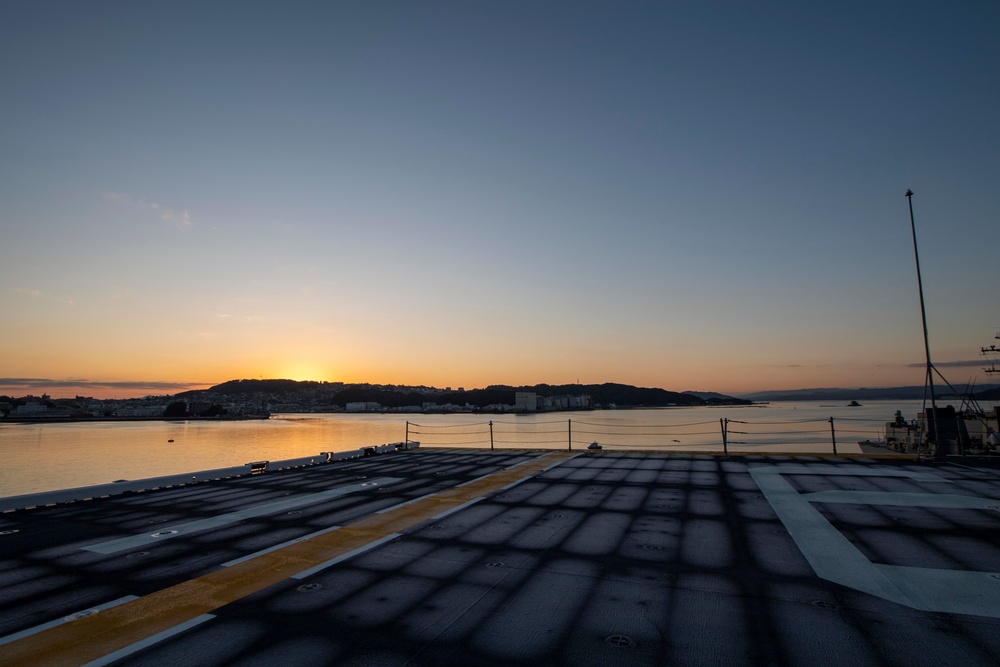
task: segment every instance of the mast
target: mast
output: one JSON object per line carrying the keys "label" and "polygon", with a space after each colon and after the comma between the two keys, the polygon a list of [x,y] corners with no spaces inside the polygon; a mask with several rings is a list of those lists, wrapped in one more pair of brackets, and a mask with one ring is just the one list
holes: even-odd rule
{"label": "mast", "polygon": [[[986,357],[990,367],[988,368],[984,368],[984,371],[989,374],[994,373],[1000,373],[1000,368],[997,367],[998,360],[997,359],[1000,354],[1000,349],[994,343],[988,347],[982,347],[981,350],[982,355]],[[1000,332],[995,335],[996,340],[1000,340]]]}
{"label": "mast", "polygon": [[938,441],[937,416],[936,401],[933,378],[933,365],[931,360],[927,322],[918,251],[912,203],[913,193],[909,188],[905,195],[908,200],[917,275],[919,296],[923,329],[926,363],[925,386],[929,386],[932,409],[932,418],[933,434],[935,445],[935,459],[943,460],[947,453],[947,445]]}

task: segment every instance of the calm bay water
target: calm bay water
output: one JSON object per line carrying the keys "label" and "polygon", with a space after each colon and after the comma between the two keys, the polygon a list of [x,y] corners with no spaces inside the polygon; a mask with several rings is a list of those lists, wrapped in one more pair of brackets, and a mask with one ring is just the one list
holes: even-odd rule
{"label": "calm bay water", "polygon": [[728,419],[730,451],[832,451],[829,417],[833,417],[839,453],[858,453],[858,440],[881,438],[881,427],[900,409],[908,420],[916,417],[920,401],[879,401],[852,408],[842,403],[787,402],[745,407],[711,407],[545,413],[522,416],[507,415],[285,414],[259,421],[105,422],[57,424],[0,424],[0,497],[239,465],[258,460],[276,461],[405,440],[407,436],[425,446],[490,447],[492,422],[493,447],[585,448],[593,440],[608,448],[722,451],[721,420]]}

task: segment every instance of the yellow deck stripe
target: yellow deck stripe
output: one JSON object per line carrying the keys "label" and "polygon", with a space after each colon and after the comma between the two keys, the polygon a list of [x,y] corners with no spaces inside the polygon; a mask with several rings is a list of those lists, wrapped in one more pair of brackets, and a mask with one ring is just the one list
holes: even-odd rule
{"label": "yellow deck stripe", "polygon": [[403,531],[447,510],[487,494],[572,456],[571,452],[552,452],[458,488],[453,488],[379,515],[374,515],[344,527],[170,587],[90,616],[69,622],[18,640],[0,648],[0,666],[18,665],[77,666],[95,660],[287,579],[294,575],[391,534]]}

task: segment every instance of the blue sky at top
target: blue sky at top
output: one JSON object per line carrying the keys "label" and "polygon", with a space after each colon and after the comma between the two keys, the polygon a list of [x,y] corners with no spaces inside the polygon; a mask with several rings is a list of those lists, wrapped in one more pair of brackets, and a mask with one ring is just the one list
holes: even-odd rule
{"label": "blue sky at top", "polygon": [[905,189],[913,188],[933,347],[940,361],[972,360],[1000,327],[992,286],[997,284],[998,85],[1000,6],[990,2],[924,3],[148,3],[11,3],[0,9],[0,71],[5,91],[0,117],[0,332],[13,352],[0,376],[195,382],[264,375],[476,386],[491,383],[620,381],[678,389],[733,391],[796,386],[920,384],[923,355]]}

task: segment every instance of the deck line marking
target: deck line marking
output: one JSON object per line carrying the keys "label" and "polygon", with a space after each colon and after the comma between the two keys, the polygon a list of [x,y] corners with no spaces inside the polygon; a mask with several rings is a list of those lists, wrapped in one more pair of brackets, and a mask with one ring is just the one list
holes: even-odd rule
{"label": "deck line marking", "polygon": [[405,506],[418,502],[434,495],[434,491],[410,500],[376,511],[375,514],[384,514]]}
{"label": "deck line marking", "polygon": [[157,531],[103,542],[82,547],[85,550],[106,555],[143,547],[169,539],[233,524],[246,519],[291,510],[302,506],[321,502],[348,494],[398,482],[401,478],[384,477],[335,488],[329,490],[256,506],[187,523],[161,527]]}
{"label": "deck line marking", "polygon": [[816,464],[782,463],[777,465],[767,466],[758,466],[749,468],[752,475],[765,474],[793,475],[800,474],[810,476],[822,475],[831,476],[891,477],[901,477],[923,482],[930,482],[945,483],[950,481],[934,474],[904,469],[896,469],[864,468],[854,469],[849,466],[839,466],[835,464]]}
{"label": "deck line marking", "polygon": [[100,613],[60,625],[7,644],[0,654],[0,667],[19,666],[75,667],[104,657],[175,628],[190,627],[185,625],[224,606],[342,556],[346,556],[378,540],[386,540],[422,524],[444,509],[492,493],[511,480],[536,475],[548,462],[567,458],[564,452],[551,452],[483,478],[475,485],[448,489],[385,514],[368,516],[356,522],[226,568],[219,568],[201,576],[152,593]]}
{"label": "deck line marking", "polygon": [[951,461],[947,461],[948,465],[956,466],[962,468],[980,473],[988,473],[988,471],[981,468],[977,468],[961,464],[956,463]]}
{"label": "deck line marking", "polygon": [[138,598],[138,596],[132,595],[128,595],[115,600],[91,607],[76,613],[67,615],[61,618],[26,629],[0,638],[0,646],[34,634],[63,624],[77,619],[72,617],[77,614],[79,619],[88,612],[94,613],[99,612]]}
{"label": "deck line marking", "polygon": [[547,467],[543,468],[540,472],[545,472],[565,463],[568,461],[576,458],[583,455],[583,452],[578,452],[564,460],[553,464]]}
{"label": "deck line marking", "polygon": [[302,536],[246,555],[242,557],[222,563],[220,567],[230,567],[268,553],[273,552],[296,543],[308,540],[340,528],[342,527],[338,525],[310,533]]}
{"label": "deck line marking", "polygon": [[338,563],[342,562],[375,548],[402,535],[402,533],[393,533],[361,547],[340,555],[297,574],[291,578],[298,580],[307,578]]}
{"label": "deck line marking", "polygon": [[[479,497],[446,510],[430,518],[432,521],[441,519],[479,502],[485,498]],[[506,487],[502,487],[500,490]]]}
{"label": "deck line marking", "polygon": [[518,485],[524,482],[530,478],[523,478],[525,479],[520,479],[513,482],[504,486],[497,490],[498,492],[505,491]]}
{"label": "deck line marking", "polygon": [[[487,474],[477,477],[453,487],[454,488],[461,488],[475,483],[482,479],[492,476],[494,473],[487,473]],[[534,461],[537,457],[531,457],[502,468],[500,471],[512,469],[517,467]],[[560,464],[563,462],[558,462],[537,472],[543,472]]]}
{"label": "deck line marking", "polygon": [[81,667],[102,667],[123,658],[131,655],[193,627],[215,618],[214,614],[204,614],[185,622],[119,650],[87,663]]}
{"label": "deck line marking", "polygon": [[1000,503],[1000,499],[950,494],[858,491],[844,490],[828,490],[799,494],[808,501],[818,503],[839,503],[877,505],[910,506],[961,509],[987,509]]}
{"label": "deck line marking", "polygon": [[749,468],[751,475],[805,558],[819,577],[889,601],[923,611],[964,614],[1000,618],[1000,581],[993,572],[900,566],[872,562],[814,507],[812,503],[833,502],[856,502],[875,506],[890,505],[922,506],[978,509],[997,502],[993,499],[952,494],[830,491],[800,494],[782,475],[834,475],[907,477],[922,482],[945,482],[942,478],[913,471],[892,471],[843,468],[839,473],[824,469],[809,473],[792,464]]}

